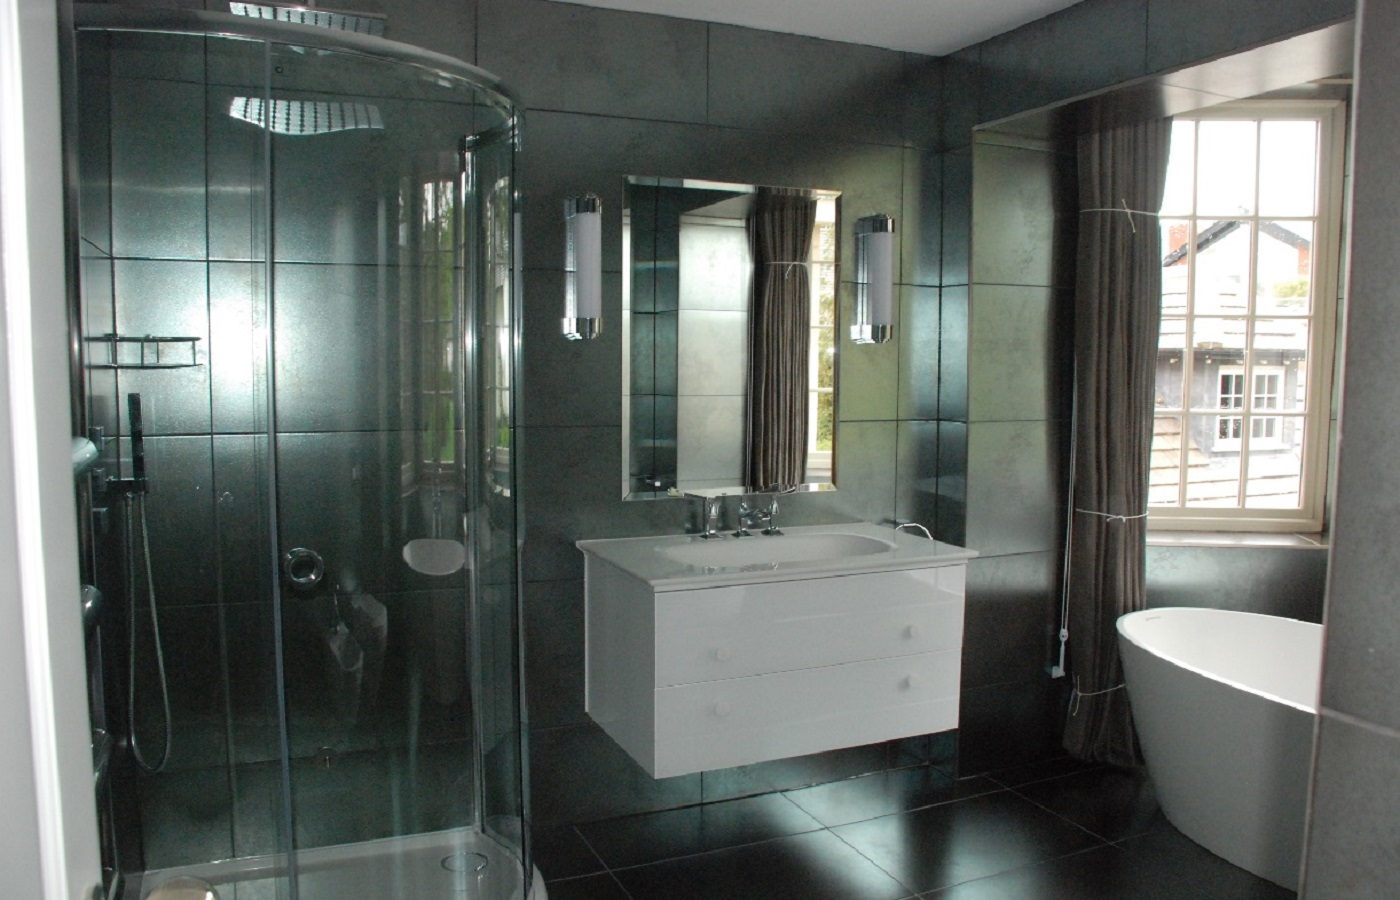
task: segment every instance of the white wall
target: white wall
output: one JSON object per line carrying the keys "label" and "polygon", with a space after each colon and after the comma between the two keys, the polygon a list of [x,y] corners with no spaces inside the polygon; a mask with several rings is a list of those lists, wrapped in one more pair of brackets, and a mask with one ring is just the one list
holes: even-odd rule
{"label": "white wall", "polygon": [[0,792],[0,892],[9,897],[66,900],[89,897],[100,876],[77,574],[77,554],[69,438],[69,406],[57,26],[55,4],[33,0],[0,0],[0,254],[0,508]]}

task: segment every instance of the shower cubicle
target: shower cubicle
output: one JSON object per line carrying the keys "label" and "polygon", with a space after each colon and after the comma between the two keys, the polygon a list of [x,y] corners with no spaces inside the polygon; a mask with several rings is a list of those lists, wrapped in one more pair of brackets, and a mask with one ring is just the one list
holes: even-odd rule
{"label": "shower cubicle", "polygon": [[209,885],[222,900],[362,900],[540,897],[529,855],[520,651],[515,393],[519,317],[515,174],[518,109],[494,78],[470,65],[379,38],[380,20],[320,14],[317,25],[288,24],[277,7],[230,4],[244,15],[76,6],[69,121],[76,174],[72,197],[78,290],[73,319],[74,408],[96,779],[108,897],[137,900]]}

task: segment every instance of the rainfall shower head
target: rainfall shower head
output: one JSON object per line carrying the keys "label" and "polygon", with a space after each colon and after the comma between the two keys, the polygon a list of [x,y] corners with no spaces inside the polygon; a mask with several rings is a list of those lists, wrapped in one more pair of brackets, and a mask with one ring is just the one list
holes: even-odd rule
{"label": "rainfall shower head", "polygon": [[230,2],[229,9],[232,14],[327,28],[377,36],[383,36],[385,32],[385,17],[369,13],[318,9],[313,6],[302,6]]}
{"label": "rainfall shower head", "polygon": [[378,106],[357,102],[332,101],[271,100],[253,97],[234,97],[230,104],[229,116],[266,128],[276,134],[291,135],[316,135],[352,130],[381,130],[385,127]]}

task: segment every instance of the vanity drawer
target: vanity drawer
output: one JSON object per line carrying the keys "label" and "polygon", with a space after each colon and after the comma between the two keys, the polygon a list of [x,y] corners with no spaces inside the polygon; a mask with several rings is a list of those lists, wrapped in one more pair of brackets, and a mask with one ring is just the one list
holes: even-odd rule
{"label": "vanity drawer", "polygon": [[961,648],[965,566],[945,567],[662,593],[656,594],[655,686],[659,688]]}
{"label": "vanity drawer", "polygon": [[654,778],[683,774],[947,730],[958,727],[960,650],[947,650],[904,657],[659,689],[655,693],[655,731]]}

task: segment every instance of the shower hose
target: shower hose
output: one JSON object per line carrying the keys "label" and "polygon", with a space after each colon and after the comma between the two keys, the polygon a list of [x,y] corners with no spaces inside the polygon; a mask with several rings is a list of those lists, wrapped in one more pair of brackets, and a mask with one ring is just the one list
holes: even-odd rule
{"label": "shower hose", "polygon": [[[168,762],[171,754],[173,725],[154,585],[144,493],[125,494],[124,530],[127,553],[127,593],[129,613],[128,646],[128,699],[129,741],[133,756],[142,769],[153,773],[161,771]],[[141,748],[136,721],[137,698],[136,693],[137,608],[136,595],[137,583],[133,518],[140,516],[141,555],[143,563],[164,721],[164,746],[158,762],[152,763],[147,760]]]}

